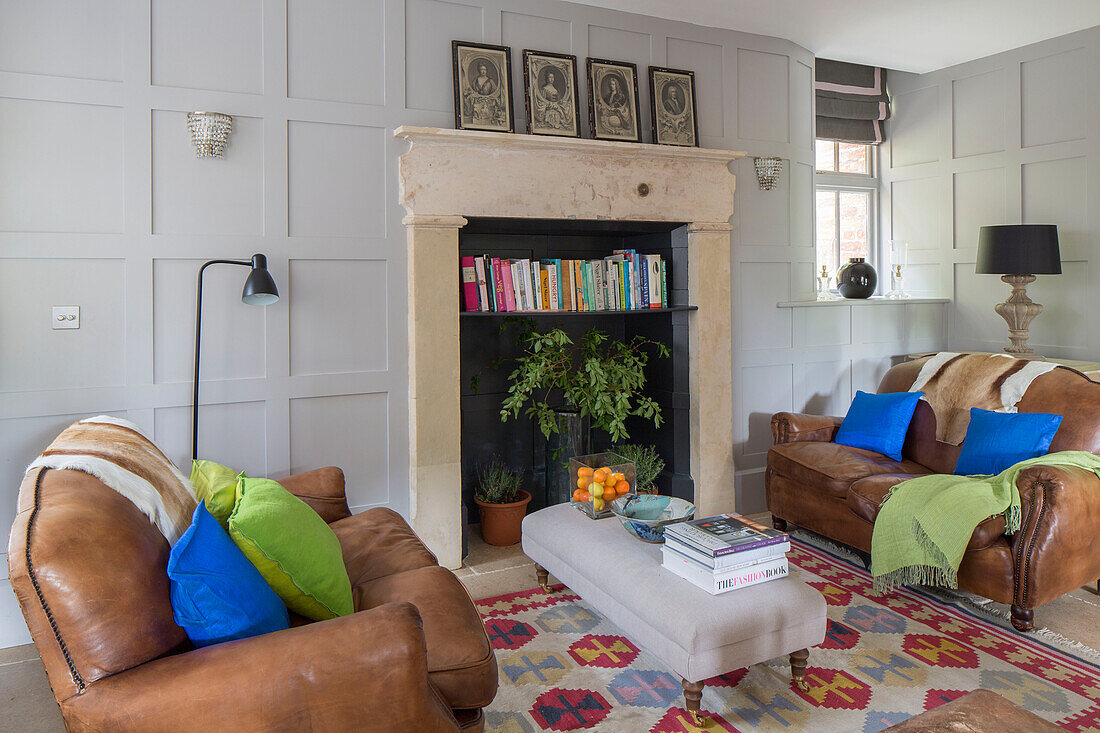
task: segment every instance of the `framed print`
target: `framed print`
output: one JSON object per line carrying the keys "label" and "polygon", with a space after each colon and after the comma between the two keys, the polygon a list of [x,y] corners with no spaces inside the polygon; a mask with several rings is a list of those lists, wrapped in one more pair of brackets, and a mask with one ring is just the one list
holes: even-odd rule
{"label": "framed print", "polygon": [[511,81],[510,51],[507,47],[460,41],[452,41],[456,128],[504,132],[514,132]]}
{"label": "framed print", "polygon": [[587,70],[589,94],[589,115],[592,135],[595,139],[637,142],[641,142],[636,67],[633,63],[587,58]]}
{"label": "framed print", "polygon": [[580,137],[579,102],[577,93],[576,56],[524,49],[523,54],[523,70],[525,103],[528,134]]}
{"label": "framed print", "polygon": [[698,131],[695,95],[694,72],[650,66],[649,70],[654,143],[663,145],[698,146]]}

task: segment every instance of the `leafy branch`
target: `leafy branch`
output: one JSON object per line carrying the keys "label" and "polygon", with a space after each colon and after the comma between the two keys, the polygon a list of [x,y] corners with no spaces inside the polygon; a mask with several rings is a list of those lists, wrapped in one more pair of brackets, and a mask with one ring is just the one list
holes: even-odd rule
{"label": "leafy branch", "polygon": [[510,386],[500,412],[502,423],[517,417],[522,413],[534,421],[546,438],[560,431],[554,408],[548,401],[553,390],[562,390],[565,405],[578,410],[581,417],[591,417],[591,426],[604,431],[616,442],[629,437],[625,424],[628,417],[637,417],[652,421],[657,428],[663,421],[659,404],[642,393],[646,380],[644,369],[653,351],[660,359],[669,357],[669,348],[657,341],[638,336],[626,341],[614,340],[598,329],[589,330],[578,345],[559,327],[544,333],[530,327],[520,338],[524,353],[516,359],[516,367],[509,377]]}

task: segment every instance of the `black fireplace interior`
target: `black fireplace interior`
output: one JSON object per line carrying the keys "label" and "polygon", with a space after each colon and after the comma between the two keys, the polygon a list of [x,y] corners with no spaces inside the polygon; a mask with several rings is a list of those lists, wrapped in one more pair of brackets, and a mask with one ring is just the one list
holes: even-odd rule
{"label": "black fireplace interior", "polygon": [[[460,231],[460,256],[490,255],[505,258],[600,259],[619,249],[633,249],[645,254],[660,254],[667,263],[670,308],[645,311],[509,313],[460,313],[462,452],[462,496],[472,522],[478,515],[473,500],[477,467],[496,456],[525,473],[524,488],[533,494],[529,512],[546,506],[546,441],[538,428],[524,416],[501,423],[500,406],[507,393],[507,378],[513,368],[511,361],[521,352],[515,338],[521,329],[514,319],[531,318],[539,331],[561,326],[576,342],[591,328],[598,328],[614,338],[628,339],[637,334],[667,344],[671,353],[668,359],[651,358],[647,367],[646,393],[660,404],[664,421],[659,429],[637,417],[628,420],[629,442],[656,446],[667,467],[656,483],[660,492],[692,500],[695,488],[690,473],[688,354],[688,317],[693,307],[687,303],[687,234],[684,225],[658,222],[473,218]],[[611,448],[608,435],[592,430],[593,452]]]}

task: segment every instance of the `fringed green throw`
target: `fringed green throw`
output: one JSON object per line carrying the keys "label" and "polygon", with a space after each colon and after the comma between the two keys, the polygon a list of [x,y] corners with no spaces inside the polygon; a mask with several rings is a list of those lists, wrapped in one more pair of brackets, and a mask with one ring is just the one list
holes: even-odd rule
{"label": "fringed green throw", "polygon": [[872,542],[872,568],[875,590],[881,591],[900,586],[915,584],[957,588],[957,572],[967,545],[977,525],[989,517],[1004,514],[1007,534],[1017,533],[1021,522],[1020,496],[1015,481],[1022,470],[1035,465],[1079,467],[1100,474],[1100,456],[1080,451],[1064,451],[1022,461],[994,476],[966,476],[935,474],[904,481],[893,487],[883,502],[874,524]]}

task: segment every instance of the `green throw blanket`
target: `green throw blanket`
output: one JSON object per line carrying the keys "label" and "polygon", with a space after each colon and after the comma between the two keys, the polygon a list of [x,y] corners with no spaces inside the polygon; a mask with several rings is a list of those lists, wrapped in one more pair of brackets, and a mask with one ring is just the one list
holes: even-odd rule
{"label": "green throw blanket", "polygon": [[1100,474],[1100,456],[1080,451],[1064,451],[1022,461],[994,476],[966,476],[935,474],[904,481],[894,486],[883,502],[874,524],[872,542],[872,569],[875,589],[880,591],[908,584],[935,585],[957,589],[957,572],[967,545],[977,525],[989,517],[1002,513],[1006,521],[1006,534],[1015,534],[1021,525],[1020,495],[1015,483],[1022,469],[1037,465],[1078,467]]}

